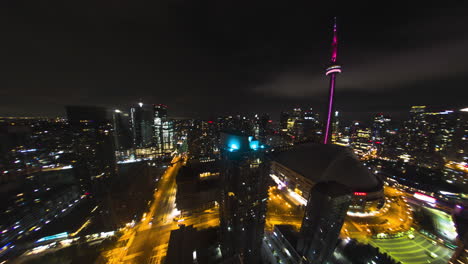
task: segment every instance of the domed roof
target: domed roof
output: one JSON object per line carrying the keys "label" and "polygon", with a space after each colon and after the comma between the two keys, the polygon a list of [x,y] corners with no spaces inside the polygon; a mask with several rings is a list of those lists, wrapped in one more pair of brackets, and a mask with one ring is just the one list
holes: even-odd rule
{"label": "domed roof", "polygon": [[326,144],[328,145],[307,143],[307,144],[298,145],[291,149],[286,151],[276,153],[272,152],[272,159],[277,162],[313,181],[315,183],[333,181],[345,185],[353,191],[375,191],[382,188],[382,184],[375,175],[372,174],[358,159],[351,149],[336,145]]}

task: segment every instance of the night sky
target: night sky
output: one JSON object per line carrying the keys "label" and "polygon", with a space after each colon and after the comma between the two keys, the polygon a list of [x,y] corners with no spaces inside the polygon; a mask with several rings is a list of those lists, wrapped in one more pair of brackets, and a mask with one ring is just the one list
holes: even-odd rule
{"label": "night sky", "polygon": [[344,68],[337,80],[336,108],[353,118],[376,112],[386,112],[397,115],[408,110],[411,105],[425,104],[439,108],[468,106],[468,1],[405,1],[404,5],[396,1],[350,1],[346,4],[329,1],[262,1],[190,0],[154,1],[107,0],[53,1],[19,1],[5,0],[0,2],[0,116],[49,116],[64,115],[64,105],[71,104],[99,105],[124,109],[141,99],[147,103],[163,103],[168,105],[171,116],[209,117],[224,113],[270,112],[275,118],[279,112],[295,106],[312,107],[318,111],[324,110],[328,84],[324,72],[329,60],[333,17],[338,16],[339,43],[338,58]]}

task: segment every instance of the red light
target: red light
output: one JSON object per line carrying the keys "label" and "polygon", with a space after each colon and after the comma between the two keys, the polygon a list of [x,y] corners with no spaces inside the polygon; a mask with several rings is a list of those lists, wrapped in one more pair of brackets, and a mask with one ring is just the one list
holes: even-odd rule
{"label": "red light", "polygon": [[210,124],[214,122],[212,121],[208,121],[209,124],[210,122]]}
{"label": "red light", "polygon": [[365,196],[368,194],[365,192],[354,192],[354,195],[357,196]]}
{"label": "red light", "polygon": [[417,192],[415,192],[413,196],[418,199],[421,200],[432,203],[436,203],[437,200],[433,197]]}
{"label": "red light", "polygon": [[89,192],[85,192],[84,196],[85,195],[89,195],[90,193]]}
{"label": "red light", "polygon": [[374,142],[377,144],[381,144],[383,142],[378,141]]}
{"label": "red light", "polygon": [[269,123],[272,123],[272,120],[268,120]]}

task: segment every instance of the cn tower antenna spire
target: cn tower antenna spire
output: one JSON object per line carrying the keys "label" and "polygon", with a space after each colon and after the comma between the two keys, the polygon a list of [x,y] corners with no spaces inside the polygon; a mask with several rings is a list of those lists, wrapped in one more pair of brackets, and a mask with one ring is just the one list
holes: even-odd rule
{"label": "cn tower antenna spire", "polygon": [[337,55],[337,48],[338,44],[337,33],[337,28],[336,17],[334,17],[333,35],[332,48],[332,52],[331,63],[336,63]]}
{"label": "cn tower antenna spire", "polygon": [[338,45],[337,28],[336,17],[334,17],[333,33],[332,46],[332,52],[331,56],[330,65],[326,70],[326,76],[330,76],[329,95],[328,105],[327,112],[327,118],[325,121],[325,125],[323,133],[324,136],[323,141],[324,144],[328,144],[331,137],[332,128],[331,127],[333,122],[334,106],[334,98],[336,78],[336,74],[341,72],[341,66],[337,64],[337,51]]}

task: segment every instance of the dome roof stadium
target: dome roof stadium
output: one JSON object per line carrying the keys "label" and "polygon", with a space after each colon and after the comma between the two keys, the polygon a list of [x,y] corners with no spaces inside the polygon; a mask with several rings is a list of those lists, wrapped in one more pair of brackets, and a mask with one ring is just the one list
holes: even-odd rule
{"label": "dome roof stadium", "polygon": [[370,192],[382,189],[382,182],[365,167],[358,159],[351,149],[336,145],[326,144],[328,145],[307,143],[307,144],[298,145],[289,150],[281,152],[272,152],[272,160],[279,163],[311,180],[315,183],[333,181],[345,185],[353,191],[357,191]]}

